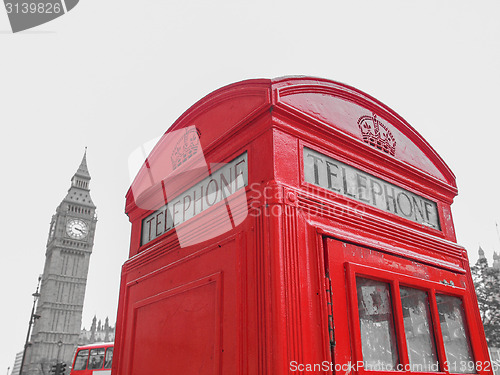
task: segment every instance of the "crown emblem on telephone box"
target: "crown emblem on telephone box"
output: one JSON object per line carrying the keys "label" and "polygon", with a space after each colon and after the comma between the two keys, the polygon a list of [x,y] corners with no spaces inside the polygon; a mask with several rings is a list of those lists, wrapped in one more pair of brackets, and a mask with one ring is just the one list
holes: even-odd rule
{"label": "crown emblem on telephone box", "polygon": [[171,156],[172,165],[174,170],[180,166],[188,160],[198,152],[199,146],[199,137],[201,134],[199,130],[193,126],[189,126],[186,130],[185,134],[178,140],[174,149]]}
{"label": "crown emblem on telephone box", "polygon": [[357,122],[361,132],[362,138],[364,142],[385,152],[393,156],[395,155],[396,145],[396,141],[393,135],[386,125],[377,119],[377,117],[374,113],[372,116],[361,116]]}

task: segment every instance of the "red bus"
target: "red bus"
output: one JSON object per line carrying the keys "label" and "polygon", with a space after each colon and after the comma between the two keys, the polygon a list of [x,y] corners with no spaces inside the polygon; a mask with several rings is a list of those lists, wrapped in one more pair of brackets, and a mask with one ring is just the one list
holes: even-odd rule
{"label": "red bus", "polygon": [[99,375],[111,375],[111,370],[113,354],[113,348],[114,344],[112,341],[107,343],[97,343],[78,347],[76,351],[70,374],[71,375],[90,375],[94,374]]}

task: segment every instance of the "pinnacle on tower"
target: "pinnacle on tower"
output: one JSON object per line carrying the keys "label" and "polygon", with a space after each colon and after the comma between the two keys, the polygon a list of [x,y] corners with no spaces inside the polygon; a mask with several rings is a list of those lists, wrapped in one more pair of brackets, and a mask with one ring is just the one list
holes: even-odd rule
{"label": "pinnacle on tower", "polygon": [[87,147],[85,147],[85,151],[80,165],[76,173],[75,172],[75,176],[77,176],[90,179],[91,178],[89,173],[88,170],[86,158]]}
{"label": "pinnacle on tower", "polygon": [[484,251],[480,245],[478,250],[479,258],[480,259],[484,259],[485,257]]}
{"label": "pinnacle on tower", "polygon": [[85,190],[90,190],[89,187],[89,182],[91,178],[88,169],[87,165],[86,154],[87,148],[85,148],[84,156],[83,157],[79,167],[74,175],[71,180],[72,182],[72,187],[76,187]]}
{"label": "pinnacle on tower", "polygon": [[494,250],[493,257],[493,263],[492,267],[496,269],[500,269],[500,254],[499,254],[495,251]]}
{"label": "pinnacle on tower", "polygon": [[87,150],[85,147],[85,151],[81,162],[77,170],[73,176],[71,180],[71,186],[66,197],[63,202],[85,206],[91,208],[95,208],[95,207],[90,196],[90,189],[89,184],[91,177],[89,173],[87,164],[86,155]]}

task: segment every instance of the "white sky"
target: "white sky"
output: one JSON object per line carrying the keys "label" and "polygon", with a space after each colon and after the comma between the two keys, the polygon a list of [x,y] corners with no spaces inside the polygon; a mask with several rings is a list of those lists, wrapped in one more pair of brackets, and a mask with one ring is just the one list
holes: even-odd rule
{"label": "white sky", "polygon": [[191,104],[221,86],[243,79],[301,74],[323,77],[347,83],[370,94],[398,112],[426,138],[456,174],[459,191],[453,211],[459,243],[466,247],[475,263],[479,244],[484,248],[491,263],[493,250],[500,251],[495,222],[500,221],[499,131],[498,106],[500,79],[500,2],[494,1],[425,0],[365,1],[224,1],[82,0],[70,13],[52,22],[20,34],[11,34],[6,13],[0,7],[0,122],[1,126],[0,169],[3,177],[0,185],[2,257],[0,263],[1,309],[0,374],[13,365],[15,354],[23,348],[36,280],[43,269],[45,248],[51,216],[65,195],[87,145],[92,197],[98,208],[99,219],[89,275],[83,325],[88,328],[94,315],[115,321],[121,264],[127,259],[130,226],[124,212],[124,197],[129,185],[127,159],[135,148],[164,132]]}

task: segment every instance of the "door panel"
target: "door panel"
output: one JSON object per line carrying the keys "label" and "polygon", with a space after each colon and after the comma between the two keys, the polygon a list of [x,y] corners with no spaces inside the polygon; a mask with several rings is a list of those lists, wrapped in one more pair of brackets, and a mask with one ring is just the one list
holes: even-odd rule
{"label": "door panel", "polygon": [[478,341],[470,334],[477,330],[471,322],[471,306],[465,273],[454,272],[361,246],[325,237],[326,271],[332,282],[332,306],[335,344],[332,355],[335,368],[344,370],[348,366],[353,373],[376,375],[391,372],[413,372],[421,374],[452,373],[486,373],[484,359],[474,353],[474,346],[479,347]]}

